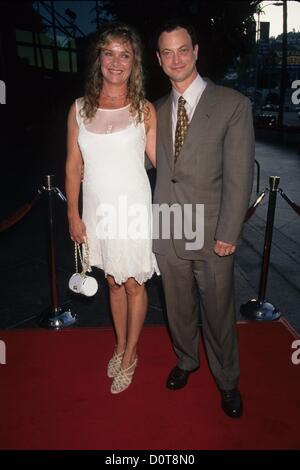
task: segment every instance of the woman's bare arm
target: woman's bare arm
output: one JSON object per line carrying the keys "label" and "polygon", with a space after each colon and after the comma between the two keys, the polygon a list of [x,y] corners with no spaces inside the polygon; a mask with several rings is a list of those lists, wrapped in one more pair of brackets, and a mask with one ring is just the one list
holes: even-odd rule
{"label": "woman's bare arm", "polygon": [[147,139],[146,144],[146,153],[153,166],[156,167],[156,128],[157,124],[156,113],[154,106],[149,102],[147,101],[145,106],[148,107],[149,111],[148,113],[145,113],[145,123]]}
{"label": "woman's bare arm", "polygon": [[83,164],[81,152],[77,142],[79,129],[77,124],[75,102],[71,107],[68,115],[67,146],[66,171],[66,178],[65,185],[67,200],[67,205],[70,235],[72,239],[78,243],[82,243],[86,234],[85,226],[80,217],[78,204],[79,202],[79,197]]}

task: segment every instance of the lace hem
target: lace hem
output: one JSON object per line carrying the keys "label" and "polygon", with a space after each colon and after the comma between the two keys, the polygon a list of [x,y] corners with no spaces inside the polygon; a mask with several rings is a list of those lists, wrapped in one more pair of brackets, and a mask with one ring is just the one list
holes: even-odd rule
{"label": "lace hem", "polygon": [[139,273],[134,272],[126,274],[118,272],[110,272],[106,271],[102,265],[96,264],[98,265],[92,265],[98,268],[103,270],[105,274],[106,279],[108,275],[114,277],[115,282],[120,285],[126,282],[129,278],[133,278],[141,285],[151,278],[154,274],[160,275],[160,272],[157,266],[153,266],[152,270],[147,272]]}

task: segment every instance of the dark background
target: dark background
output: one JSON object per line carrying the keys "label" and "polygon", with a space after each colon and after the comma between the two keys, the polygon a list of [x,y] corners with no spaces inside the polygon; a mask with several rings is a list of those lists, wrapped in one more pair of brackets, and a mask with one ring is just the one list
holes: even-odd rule
{"label": "dark background", "polygon": [[[0,107],[1,174],[0,195],[0,222],[31,201],[44,183],[46,173],[55,175],[55,183],[64,193],[64,172],[66,148],[66,120],[69,107],[76,98],[82,95],[87,62],[88,48],[91,37],[76,35],[78,72],[68,73],[33,66],[17,55],[16,29],[51,33],[51,27],[42,20],[31,2],[0,2],[0,79],[6,82],[6,104]],[[174,1],[153,0],[148,2],[115,0],[98,2],[99,13],[95,26],[113,18],[127,22],[137,28],[143,39],[147,97],[151,100],[158,99],[168,91],[169,85],[158,65],[155,54],[154,32],[163,20],[170,17],[184,17],[192,21],[198,33],[200,48],[198,66],[200,74],[221,82],[228,67],[234,64],[237,57],[246,59],[253,48],[253,15],[258,1]],[[37,315],[50,304],[48,251],[49,243],[47,228],[47,199],[44,195],[34,209],[18,223],[0,234],[1,287],[0,306],[0,327],[35,326]],[[94,299],[72,298],[67,287],[67,281],[74,270],[73,261],[73,245],[69,238],[65,204],[57,198],[54,205],[57,254],[57,271],[60,302],[73,302],[74,307],[81,315],[80,325],[110,324],[106,286],[101,272],[95,269],[95,274],[101,286],[101,291]],[[150,304],[147,322],[156,323],[164,321],[159,279],[155,278],[148,283]],[[150,171],[151,184],[154,176]]]}

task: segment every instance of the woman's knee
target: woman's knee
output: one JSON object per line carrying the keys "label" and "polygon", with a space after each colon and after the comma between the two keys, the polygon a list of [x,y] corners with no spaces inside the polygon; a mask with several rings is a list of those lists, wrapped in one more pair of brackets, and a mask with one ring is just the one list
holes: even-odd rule
{"label": "woman's knee", "polygon": [[143,283],[141,286],[134,278],[131,278],[127,280],[124,285],[125,286],[126,294],[130,296],[134,296],[141,295],[144,291],[145,288]]}
{"label": "woman's knee", "polygon": [[107,280],[108,286],[111,292],[120,292],[123,288],[123,286],[116,283],[114,277],[110,276],[107,276]]}

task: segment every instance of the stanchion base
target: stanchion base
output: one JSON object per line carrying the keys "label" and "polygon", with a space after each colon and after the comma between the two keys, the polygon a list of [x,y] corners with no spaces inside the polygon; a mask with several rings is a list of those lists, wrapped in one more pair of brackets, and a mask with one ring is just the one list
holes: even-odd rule
{"label": "stanchion base", "polygon": [[265,301],[261,302],[255,299],[253,299],[244,304],[240,308],[240,313],[246,318],[250,320],[267,321],[272,321],[278,319],[281,315],[278,309],[270,303]]}
{"label": "stanchion base", "polygon": [[40,316],[39,321],[39,325],[46,328],[50,328],[58,330],[72,325],[77,321],[78,317],[77,313],[72,312],[70,308],[64,307],[59,307],[54,311],[49,309]]}

